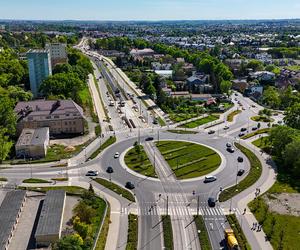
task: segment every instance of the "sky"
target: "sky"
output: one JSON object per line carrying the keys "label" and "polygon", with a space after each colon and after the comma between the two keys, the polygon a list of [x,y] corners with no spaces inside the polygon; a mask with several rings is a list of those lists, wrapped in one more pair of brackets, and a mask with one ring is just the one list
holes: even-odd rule
{"label": "sky", "polygon": [[39,20],[136,20],[212,20],[235,19],[273,19],[300,18],[300,0],[0,0],[0,19],[16,19]]}

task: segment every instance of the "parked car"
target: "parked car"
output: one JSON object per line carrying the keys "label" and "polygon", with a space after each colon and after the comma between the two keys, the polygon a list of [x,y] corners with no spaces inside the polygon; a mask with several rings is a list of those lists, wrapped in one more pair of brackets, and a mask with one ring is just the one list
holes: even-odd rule
{"label": "parked car", "polygon": [[208,200],[208,206],[211,207],[215,207],[216,203],[215,199],[213,197],[209,197]]}
{"label": "parked car", "polygon": [[258,129],[257,127],[252,127],[252,131],[254,131]]}
{"label": "parked car", "polygon": [[229,128],[229,126],[225,126],[224,129],[224,130],[228,130]]}
{"label": "parked car", "polygon": [[215,176],[205,176],[204,183],[207,183],[212,182],[217,180],[217,177]]}
{"label": "parked car", "polygon": [[208,134],[214,134],[216,132],[213,130],[209,130]]}
{"label": "parked car", "polygon": [[116,152],[114,156],[114,158],[119,158],[120,155],[119,152]]}
{"label": "parked car", "polygon": [[147,141],[151,141],[155,138],[151,137],[148,137],[144,140]]}
{"label": "parked car", "polygon": [[227,147],[227,151],[231,153],[234,153],[235,152],[234,148],[230,147]]}
{"label": "parked car", "polygon": [[241,137],[245,135],[245,134],[241,132],[241,134],[240,132],[238,136]]}
{"label": "parked car", "polygon": [[90,170],[86,173],[86,176],[98,176],[99,172],[98,171]]}
{"label": "parked car", "polygon": [[110,174],[114,172],[112,167],[110,166],[108,166],[106,170],[106,172]]}
{"label": "parked car", "polygon": [[237,159],[237,161],[241,163],[242,161],[243,163],[243,157],[239,156]]}
{"label": "parked car", "polygon": [[134,184],[131,182],[126,182],[125,186],[126,188],[131,190],[135,188]]}
{"label": "parked car", "polygon": [[241,130],[239,131],[243,132],[247,130],[246,128],[241,128]]}
{"label": "parked car", "polygon": [[237,173],[238,176],[242,176],[244,174],[245,170],[243,169],[239,169]]}

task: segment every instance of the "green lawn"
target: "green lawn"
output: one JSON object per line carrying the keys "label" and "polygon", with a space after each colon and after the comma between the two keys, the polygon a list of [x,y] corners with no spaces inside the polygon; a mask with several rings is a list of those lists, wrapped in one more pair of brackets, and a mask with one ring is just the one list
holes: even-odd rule
{"label": "green lawn", "polygon": [[183,130],[173,129],[175,130],[166,130],[171,133],[184,134],[195,134],[199,133],[195,131]]}
{"label": "green lawn", "polygon": [[188,113],[169,113],[169,117],[172,121],[178,123],[176,122],[180,122],[191,119],[192,118],[199,116],[199,114],[195,113],[190,113],[186,112]]}
{"label": "green lawn", "polygon": [[164,249],[168,250],[172,250],[174,249],[173,238],[173,233],[172,228],[171,219],[169,215],[163,215],[162,217],[163,229],[164,247]]}
{"label": "green lawn", "polygon": [[256,135],[267,133],[270,131],[270,128],[265,128],[258,130],[254,132],[247,134],[241,137],[241,139],[247,139],[252,137]]}
{"label": "green lawn", "polygon": [[242,153],[246,155],[250,162],[250,170],[246,177],[241,181],[239,182],[237,186],[235,185],[222,191],[219,196],[219,201],[222,202],[227,200],[234,196],[243,191],[254,184],[259,178],[261,176],[262,170],[262,166],[259,160],[255,154],[251,151],[248,149],[237,143],[235,143],[235,145]]}
{"label": "green lawn", "polygon": [[252,142],[252,144],[253,144],[264,151],[268,153],[269,153],[271,149],[271,145],[269,140],[268,137],[269,136],[264,136],[266,137],[262,137]]}
{"label": "green lawn", "polygon": [[23,183],[34,183],[32,184],[37,183],[35,184],[40,183],[51,183],[51,181],[44,180],[44,179],[31,178],[29,179],[25,179],[24,178]]}
{"label": "green lawn", "polygon": [[231,215],[226,215],[228,222],[234,232],[234,234],[238,242],[239,248],[241,250],[251,250],[251,248],[240,226],[239,222],[234,214],[229,214]]}
{"label": "green lawn", "polygon": [[140,148],[140,152],[136,152],[136,148],[135,147],[129,150],[125,156],[124,160],[125,160],[126,165],[131,169],[136,172],[146,176],[158,178],[157,177],[154,167],[150,161],[145,151],[144,150],[142,144],[138,147]]}
{"label": "green lawn", "polygon": [[95,151],[89,158],[89,159],[93,159],[97,157],[103,150],[116,142],[116,138],[115,136],[111,136]]}
{"label": "green lawn", "polygon": [[4,177],[0,177],[0,182],[6,182],[7,180],[8,179]]}
{"label": "green lawn", "polygon": [[99,237],[96,244],[95,250],[104,250],[105,248],[108,233],[110,221],[110,206],[108,202],[107,204],[108,206],[106,215],[104,219],[104,220]]}
{"label": "green lawn", "polygon": [[254,116],[250,118],[252,119],[251,120],[258,122],[267,122],[265,123],[273,122],[274,120],[274,119],[269,117],[263,116]]}
{"label": "green lawn", "polygon": [[199,233],[198,234],[200,245],[202,250],[212,250],[211,244],[210,241],[203,217],[200,215],[198,216],[194,215],[194,219],[196,226],[197,230],[201,232]]}
{"label": "green lawn", "polygon": [[120,187],[119,185],[115,184],[114,183],[104,179],[100,178],[94,178],[96,179],[92,179],[101,185],[109,189],[125,198],[132,202],[135,202],[135,199],[131,192],[130,192],[124,188]]}
{"label": "green lawn", "polygon": [[78,104],[82,106],[84,110],[86,115],[92,117],[93,122],[94,122],[98,123],[99,121],[94,109],[93,100],[90,93],[88,86],[86,85],[82,90],[78,92],[78,96],[80,101],[81,102]]}
{"label": "green lawn", "polygon": [[241,110],[236,110],[232,112],[227,116],[227,121],[230,122],[232,122],[234,117],[235,116],[242,112]]}
{"label": "green lawn", "polygon": [[158,122],[160,126],[166,126],[166,122],[160,117],[158,117]]}
{"label": "green lawn", "polygon": [[221,163],[221,158],[216,152],[211,149],[204,146],[193,143],[177,141],[161,141],[158,143],[157,141],[156,145],[166,160],[178,179],[184,179],[197,177],[205,175],[217,169]]}
{"label": "green lawn", "polygon": [[207,123],[209,123],[219,119],[219,116],[217,115],[209,115],[209,116],[204,118],[198,119],[194,121],[183,124],[178,127],[185,128],[195,128]]}
{"label": "green lawn", "polygon": [[128,232],[127,241],[126,250],[135,250],[137,249],[138,239],[138,217],[137,215],[129,214],[128,217]]}

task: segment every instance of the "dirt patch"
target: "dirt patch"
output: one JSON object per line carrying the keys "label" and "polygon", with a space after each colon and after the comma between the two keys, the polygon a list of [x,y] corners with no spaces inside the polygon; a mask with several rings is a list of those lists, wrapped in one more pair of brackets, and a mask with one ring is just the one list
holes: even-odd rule
{"label": "dirt patch", "polygon": [[281,214],[297,216],[300,216],[300,194],[284,193],[280,193],[282,194],[272,194],[264,195],[263,197],[265,201],[269,206],[270,211],[275,212]]}

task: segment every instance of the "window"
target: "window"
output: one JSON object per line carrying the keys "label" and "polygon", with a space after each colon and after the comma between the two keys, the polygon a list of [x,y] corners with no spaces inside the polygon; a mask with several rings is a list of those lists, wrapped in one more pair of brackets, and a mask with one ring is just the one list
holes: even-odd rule
{"label": "window", "polygon": [[46,119],[51,119],[51,116],[46,116]]}
{"label": "window", "polygon": [[65,121],[65,125],[68,125],[68,123],[69,122]]}
{"label": "window", "polygon": [[59,118],[59,116],[57,115],[55,115],[54,118]]}

